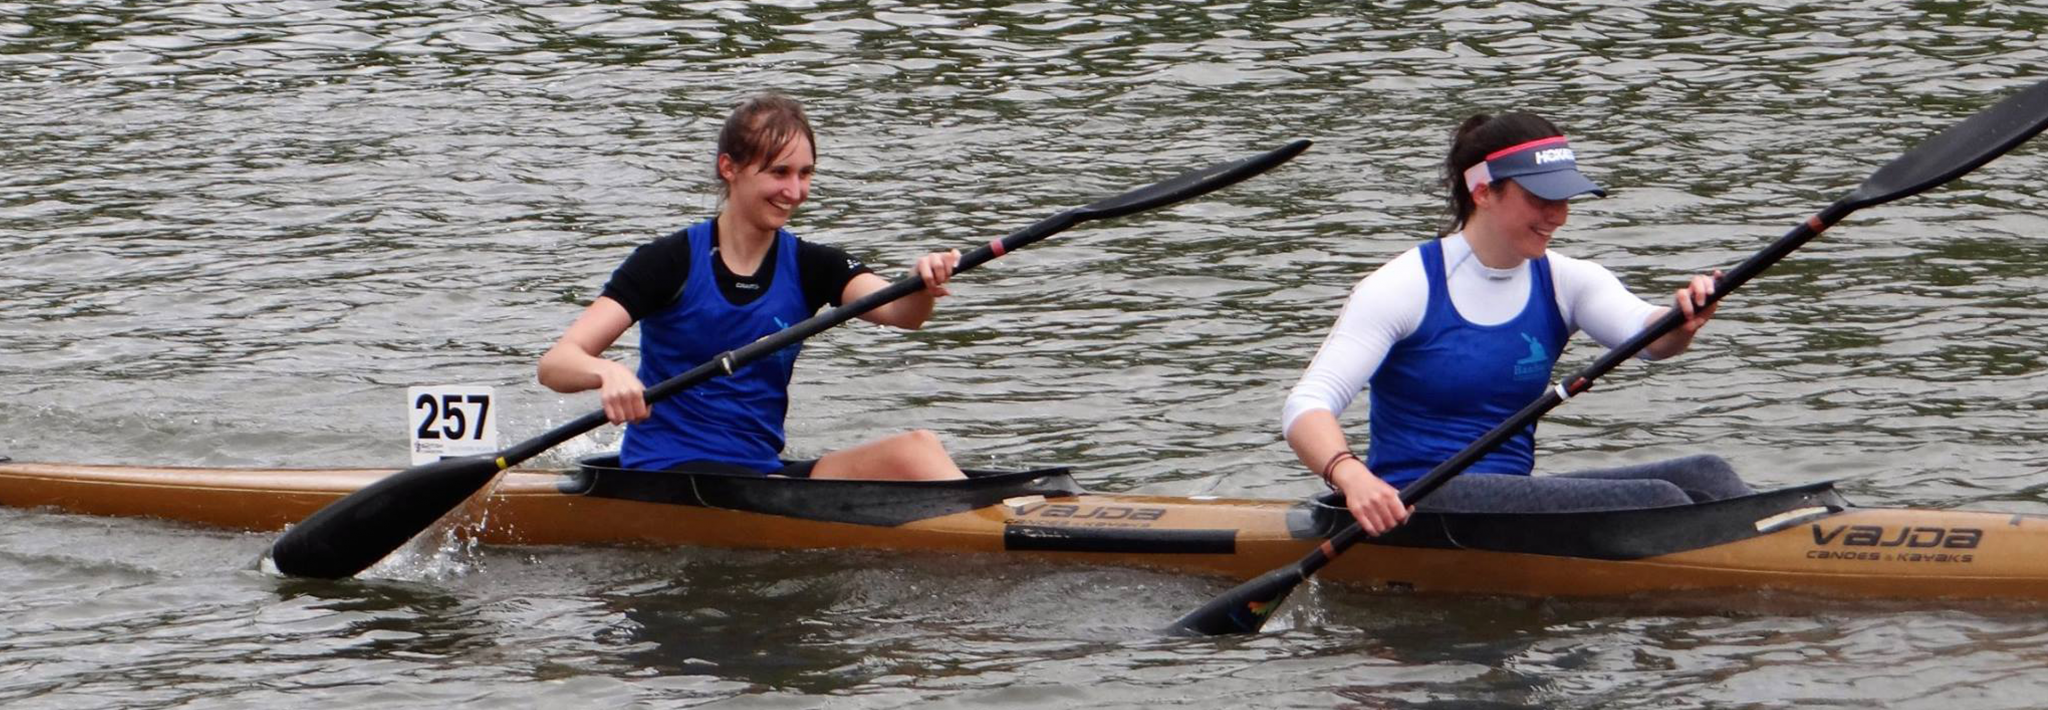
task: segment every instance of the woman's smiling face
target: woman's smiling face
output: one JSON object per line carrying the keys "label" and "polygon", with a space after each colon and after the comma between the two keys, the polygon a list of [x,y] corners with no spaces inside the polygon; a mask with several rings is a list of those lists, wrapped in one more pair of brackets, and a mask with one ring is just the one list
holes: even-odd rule
{"label": "woman's smiling face", "polygon": [[1569,200],[1547,200],[1532,193],[1510,178],[1496,181],[1485,187],[1483,195],[1475,195],[1477,206],[1473,221],[1486,224],[1488,232],[1523,259],[1535,259],[1543,256],[1555,231],[1567,222],[1569,215]]}
{"label": "woman's smiling face", "polygon": [[773,157],[764,163],[738,165],[727,155],[719,156],[719,173],[728,185],[728,206],[743,225],[765,231],[771,231],[785,226],[795,211],[807,198],[815,168],[812,143],[804,135],[795,135]]}

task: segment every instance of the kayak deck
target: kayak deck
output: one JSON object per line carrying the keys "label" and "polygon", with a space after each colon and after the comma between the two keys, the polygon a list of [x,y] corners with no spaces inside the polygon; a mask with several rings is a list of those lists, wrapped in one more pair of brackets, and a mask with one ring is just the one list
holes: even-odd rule
{"label": "kayak deck", "polygon": [[[1090,563],[1132,565],[1246,578],[1292,562],[1341,526],[1346,512],[1314,501],[1191,498],[1090,493],[1064,469],[976,473],[967,481],[932,483],[837,481],[636,471],[591,464],[574,471],[507,471],[481,502],[480,541],[489,544],[607,544],[794,549],[855,548],[1013,554]],[[1825,482],[1715,502],[1667,508],[1560,514],[1416,514],[1409,524],[1338,557],[1319,577],[1380,588],[1543,596],[1609,595],[1684,589],[1784,589],[1857,596],[2048,599],[2048,519],[2039,516],[1960,511],[1855,508]],[[394,471],[386,469],[286,469],[113,466],[0,461],[0,505],[106,516],[151,517],[246,531],[278,531],[331,502]]]}

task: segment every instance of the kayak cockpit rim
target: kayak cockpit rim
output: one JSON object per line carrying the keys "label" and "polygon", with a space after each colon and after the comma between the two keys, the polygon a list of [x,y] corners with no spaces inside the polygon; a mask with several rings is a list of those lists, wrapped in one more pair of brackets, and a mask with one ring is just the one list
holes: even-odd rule
{"label": "kayak cockpit rim", "polygon": [[1072,477],[1069,468],[1055,467],[1018,471],[967,470],[968,478],[948,481],[897,481],[814,479],[718,473],[644,470],[620,467],[615,453],[584,458],[561,486],[563,493],[666,504],[736,510],[815,520],[895,527],[905,523],[982,508],[1020,497],[1067,498],[1088,493]]}
{"label": "kayak cockpit rim", "polygon": [[[1521,553],[1606,560],[1641,559],[1744,540],[1840,513],[1852,507],[1835,489],[1831,480],[1725,499],[1653,508],[1537,513],[1446,513],[1419,511],[1400,527],[1364,542],[1377,545]],[[1309,503],[1314,521],[1311,534],[1325,538],[1350,522],[1349,510],[1320,498]]]}

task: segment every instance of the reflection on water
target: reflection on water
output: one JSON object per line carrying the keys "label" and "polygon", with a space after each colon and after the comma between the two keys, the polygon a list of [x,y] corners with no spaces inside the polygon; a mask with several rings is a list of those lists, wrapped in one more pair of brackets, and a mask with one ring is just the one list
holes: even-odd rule
{"label": "reflection on water", "polygon": [[607,603],[630,624],[631,631],[622,640],[621,661],[665,674],[710,675],[771,687],[795,689],[802,692],[828,692],[856,684],[865,677],[845,678],[859,670],[858,658],[839,646],[841,632],[831,620],[820,618],[846,590],[817,584],[807,574],[790,580],[761,576],[764,571],[787,573],[787,569],[715,564],[692,565],[687,587],[642,591],[607,599]]}
{"label": "reflection on water", "polygon": [[[461,382],[498,387],[504,437],[523,440],[594,407],[534,385],[532,363],[632,246],[714,211],[707,151],[728,105],[763,88],[805,100],[820,130],[821,174],[796,231],[853,250],[892,275],[929,248],[976,245],[1062,210],[1179,172],[1310,137],[1317,147],[1276,173],[1182,207],[1072,230],[965,277],[928,330],[912,334],[848,325],[809,342],[790,423],[794,455],[812,454],[908,426],[935,428],[972,465],[1065,464],[1098,490],[1295,497],[1316,489],[1274,433],[1279,403],[1355,280],[1436,227],[1434,173],[1448,128],[1472,110],[1535,108],[1564,124],[1611,198],[1578,204],[1556,248],[1606,264],[1640,294],[1674,289],[1686,273],[1734,265],[1919,140],[2041,76],[2045,14],[2026,6],[1955,3],[1377,3],[1017,2],[253,2],[0,4],[0,456],[201,465],[398,465],[405,386]],[[1312,586],[1273,634],[1234,641],[1161,640],[1148,631],[1220,589],[1221,581],[944,558],[607,550],[496,551],[431,581],[298,585],[243,572],[264,540],[144,523],[0,510],[0,702],[23,707],[365,705],[385,707],[696,704],[755,694],[764,705],[891,707],[931,704],[1444,707],[1808,706],[2026,707],[2035,703],[2041,629],[2029,614],[1989,608],[1649,600],[1596,604],[1372,596]],[[2045,512],[2040,358],[2044,149],[2033,145],[1941,190],[1857,214],[1732,296],[1693,354],[1672,363],[1627,365],[1543,423],[1545,468],[1584,468],[1713,451],[1765,486],[1838,478],[1857,503]],[[544,457],[560,465],[615,442],[605,430]],[[1584,344],[1566,353],[1569,368],[1598,355]]]}

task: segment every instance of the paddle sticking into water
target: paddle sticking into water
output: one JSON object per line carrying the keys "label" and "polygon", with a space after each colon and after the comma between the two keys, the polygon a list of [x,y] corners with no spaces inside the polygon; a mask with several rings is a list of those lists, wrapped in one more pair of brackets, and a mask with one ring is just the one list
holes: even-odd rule
{"label": "paddle sticking into water", "polygon": [[[352,577],[390,554],[488,484],[497,474],[607,422],[601,409],[495,454],[452,458],[403,470],[327,505],[274,540],[267,557],[278,572],[292,576],[326,578]],[[1259,175],[1290,160],[1311,146],[1311,141],[1297,140],[1274,150],[1248,158],[1204,168],[1055,215],[963,255],[954,270],[961,273],[1083,222],[1113,218],[1179,203]],[[925,287],[921,278],[913,274],[855,301],[833,308],[648,388],[644,397],[650,405],[746,364]]]}
{"label": "paddle sticking into water", "polygon": [[[1886,164],[1851,193],[1822,210],[1755,255],[1719,277],[1709,306],[1856,210],[1917,194],[1969,173],[2040,133],[2048,124],[2048,80],[2036,84],[1957,124]],[[1366,536],[1355,521],[1296,562],[1241,584],[1177,620],[1167,632],[1188,635],[1213,635],[1257,632],[1295,587]],[[1593,381],[1683,323],[1683,315],[1674,309],[1652,325],[1565,380],[1401,491],[1400,500],[1405,507],[1414,505],[1471,464],[1564,401],[1590,388]]]}

